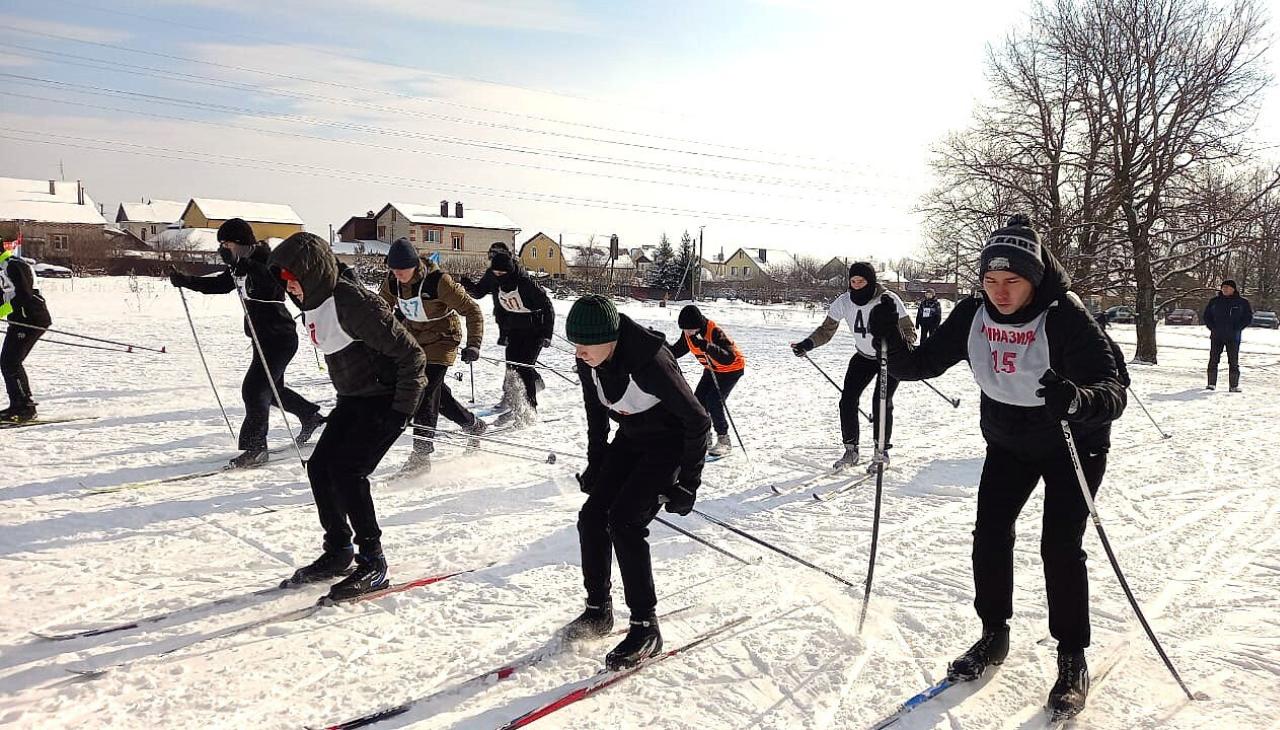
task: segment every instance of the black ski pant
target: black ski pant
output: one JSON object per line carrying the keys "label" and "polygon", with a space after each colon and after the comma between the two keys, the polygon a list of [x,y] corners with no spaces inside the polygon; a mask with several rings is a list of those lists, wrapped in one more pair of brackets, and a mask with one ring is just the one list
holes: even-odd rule
{"label": "black ski pant", "polygon": [[33,396],[24,362],[40,337],[44,334],[43,330],[33,329],[10,323],[0,351],[0,371],[3,377],[10,405],[14,408],[23,408],[34,404]]}
{"label": "black ski pant", "polygon": [[1211,339],[1210,355],[1208,367],[1208,385],[1216,386],[1221,355],[1224,349],[1227,353],[1229,368],[1229,385],[1233,388],[1238,387],[1240,379],[1239,358],[1240,340],[1236,338],[1222,338],[1214,334]]}
{"label": "black ski pant", "polygon": [[435,428],[441,415],[462,427],[470,427],[475,423],[476,417],[456,400],[445,380],[449,365],[430,363],[425,366],[428,382],[414,420],[414,435],[421,438],[415,438],[413,446],[414,450],[423,453],[434,453],[434,443],[430,439],[436,438]]}
{"label": "black ski pant", "polygon": [[377,523],[368,477],[403,431],[392,414],[393,396],[356,397],[339,395],[307,465],[307,471],[320,522],[324,532],[324,546],[326,550],[342,549],[354,542],[363,554],[381,553],[381,531]]}
{"label": "black ski pant", "polygon": [[264,369],[261,359],[256,352],[242,382],[242,396],[246,411],[239,434],[239,447],[243,450],[266,449],[270,409],[275,400],[271,385],[273,381],[283,403],[283,410],[303,421],[313,419],[319,411],[319,407],[286,386],[284,382],[284,375],[298,347],[297,336],[260,340],[268,368]]}
{"label": "black ski pant", "polygon": [[[874,381],[878,381],[879,365],[876,360],[856,354],[850,360],[845,376],[842,396],[840,400],[840,412],[842,439],[845,444],[858,444],[860,433],[859,401],[864,390]],[[893,413],[893,396],[900,381],[889,375],[887,394],[887,411],[885,423],[886,443],[886,450],[892,446]],[[880,415],[880,405],[877,388],[872,390],[872,410],[873,440],[878,438],[878,427]]]}
{"label": "black ski pant", "polygon": [[928,339],[937,329],[938,325],[937,321],[929,320],[931,321],[921,323],[919,327],[919,342],[922,343]]}
{"label": "black ski pant", "polygon": [[704,367],[703,374],[695,390],[695,397],[708,413],[712,419],[716,434],[722,436],[727,434],[729,430],[729,425],[726,418],[724,402],[745,372],[745,369],[726,373],[716,373]]}
{"label": "black ski pant", "polygon": [[624,597],[633,619],[647,619],[655,616],[656,598],[648,541],[648,526],[659,510],[658,498],[676,483],[683,442],[678,434],[669,439],[634,441],[619,433],[606,448],[599,474],[588,487],[591,491],[579,513],[577,527],[579,532],[583,575],[588,604],[598,606],[609,600],[611,588],[612,555],[616,554],[624,589]]}
{"label": "black ski pant", "polygon": [[[517,402],[516,393],[510,392],[509,388],[514,387],[513,380],[518,380],[522,387],[526,401],[532,408],[537,409],[537,392],[546,387],[541,376],[536,368],[516,365],[508,365],[508,375],[504,383],[504,399],[514,408]],[[508,331],[508,341],[505,351],[505,359],[509,362],[531,365],[535,364],[542,349],[542,337],[534,331]]]}
{"label": "black ski pant", "polygon": [[[1086,556],[1081,543],[1090,516],[1065,444],[1050,456],[1034,456],[989,444],[980,481],[972,557],[975,588],[975,610],[985,626],[992,627],[1005,623],[1013,614],[1015,524],[1019,513],[1041,478],[1046,486],[1040,546],[1046,586],[1050,632],[1063,652],[1082,650],[1091,644]],[[1081,451],[1082,466],[1092,494],[1096,494],[1105,473],[1106,450]]]}

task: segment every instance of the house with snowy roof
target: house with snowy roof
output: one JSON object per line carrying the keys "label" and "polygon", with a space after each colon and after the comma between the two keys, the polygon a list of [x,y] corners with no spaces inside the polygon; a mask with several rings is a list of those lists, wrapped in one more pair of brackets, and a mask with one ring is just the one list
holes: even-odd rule
{"label": "house with snowy roof", "polygon": [[80,181],[65,181],[0,178],[0,222],[16,226],[22,237],[22,254],[28,257],[65,264],[85,264],[104,261],[113,247],[104,231],[106,223],[99,206],[88,194]]}
{"label": "house with snowy roof", "polygon": [[144,199],[138,202],[126,202],[119,205],[115,219],[116,227],[124,231],[131,233],[144,243],[149,243],[155,240],[161,232],[172,226],[178,225],[186,205],[180,201]]}
{"label": "house with snowy roof", "polygon": [[562,233],[560,237],[562,251],[565,261],[567,276],[576,280],[588,282],[603,278],[612,277],[613,282],[629,282],[636,278],[638,270],[629,250],[621,247],[616,258],[611,258],[610,249],[611,235],[601,234]]}
{"label": "house with snowy roof", "polygon": [[510,250],[515,251],[515,238],[521,229],[505,214],[495,211],[466,209],[462,202],[442,201],[437,205],[403,202],[388,202],[375,216],[376,239],[389,243],[403,237],[408,239],[421,252],[471,253],[483,256],[494,242],[503,242]]}
{"label": "house with snowy roof", "polygon": [[553,238],[542,232],[538,232],[519,246],[518,256],[521,263],[530,274],[543,274],[557,279],[566,277],[567,269],[563,249],[558,238]]}
{"label": "house with snowy roof", "polygon": [[722,264],[723,279],[728,282],[740,282],[746,284],[762,285],[783,280],[788,275],[795,270],[796,264],[792,255],[782,249],[756,248],[748,248],[744,247],[739,249]]}
{"label": "house with snowy roof", "polygon": [[184,208],[179,220],[183,228],[207,228],[216,229],[231,218],[240,218],[249,223],[259,241],[270,238],[284,238],[304,230],[304,223],[291,206],[284,204],[226,200],[207,198],[191,198]]}

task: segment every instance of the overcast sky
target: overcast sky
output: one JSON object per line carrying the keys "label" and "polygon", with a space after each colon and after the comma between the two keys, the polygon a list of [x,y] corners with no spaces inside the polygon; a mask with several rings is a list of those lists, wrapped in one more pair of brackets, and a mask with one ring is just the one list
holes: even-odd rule
{"label": "overcast sky", "polygon": [[[894,258],[915,253],[922,237],[912,208],[929,185],[929,147],[966,123],[987,89],[983,76],[986,45],[1026,22],[1027,0],[874,4],[796,0],[619,3],[570,0],[370,0],[360,4],[330,0],[153,0],[144,3],[7,0],[0,8],[7,46],[0,49],[0,176],[42,178],[80,179],[111,216],[122,199],[208,197],[289,203],[317,234],[391,200],[434,204],[443,199],[507,213],[523,230],[519,241],[537,232],[618,233],[626,246],[705,227],[707,256],[744,246],[768,246],[821,256]],[[1255,140],[1279,144],[1280,93],[1270,92]]]}

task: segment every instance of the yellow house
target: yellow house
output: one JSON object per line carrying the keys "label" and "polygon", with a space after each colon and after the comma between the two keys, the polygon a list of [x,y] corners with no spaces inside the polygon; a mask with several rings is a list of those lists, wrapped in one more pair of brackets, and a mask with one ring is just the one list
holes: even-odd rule
{"label": "yellow house", "polygon": [[794,260],[787,252],[777,249],[755,248],[740,248],[721,265],[721,276],[726,281],[763,285],[783,278],[795,268]]}
{"label": "yellow house", "polygon": [[553,278],[564,278],[566,274],[566,266],[561,246],[557,241],[543,233],[539,232],[521,245],[518,255],[522,264],[526,270],[532,273],[544,273],[549,275]]}
{"label": "yellow house", "polygon": [[304,230],[303,222],[293,209],[287,205],[199,198],[192,198],[185,207],[180,219],[183,228],[207,228],[216,229],[227,220],[238,217],[249,223],[259,241],[271,238],[284,238]]}

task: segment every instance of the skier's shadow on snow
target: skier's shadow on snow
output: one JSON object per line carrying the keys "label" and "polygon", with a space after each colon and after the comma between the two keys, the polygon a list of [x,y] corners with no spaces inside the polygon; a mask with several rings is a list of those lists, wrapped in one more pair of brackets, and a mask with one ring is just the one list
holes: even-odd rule
{"label": "skier's shadow on snow", "polygon": [[1152,393],[1147,396],[1150,401],[1191,401],[1198,400],[1213,396],[1213,391],[1207,391],[1201,388],[1195,388],[1173,393]]}

